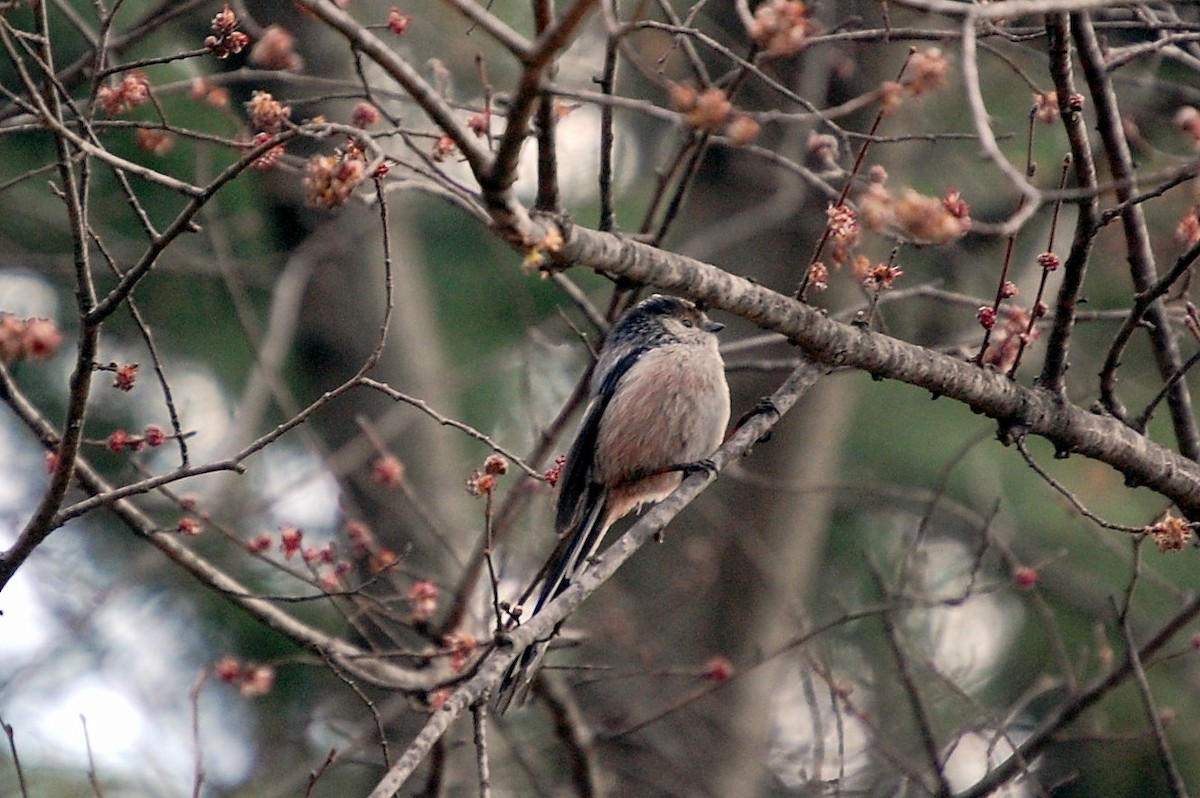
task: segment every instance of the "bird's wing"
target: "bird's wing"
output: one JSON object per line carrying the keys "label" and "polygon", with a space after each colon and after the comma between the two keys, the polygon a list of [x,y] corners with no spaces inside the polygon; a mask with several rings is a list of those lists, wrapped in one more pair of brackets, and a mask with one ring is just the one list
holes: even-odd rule
{"label": "bird's wing", "polygon": [[621,379],[651,347],[641,347],[631,351],[619,360],[604,377],[589,407],[585,418],[568,454],[561,480],[560,492],[556,509],[555,530],[561,535],[582,520],[578,518],[586,503],[585,499],[592,493],[589,489],[593,472],[594,454],[604,413]]}

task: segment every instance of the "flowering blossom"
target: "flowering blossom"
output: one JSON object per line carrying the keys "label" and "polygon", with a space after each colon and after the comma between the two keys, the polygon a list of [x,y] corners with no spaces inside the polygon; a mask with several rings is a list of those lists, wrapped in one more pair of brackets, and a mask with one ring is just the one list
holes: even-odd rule
{"label": "flowering blossom", "polygon": [[306,192],[306,201],[311,206],[333,209],[344,205],[352,196],[354,191],[366,178],[366,161],[361,149],[354,148],[345,152],[341,152],[326,156],[313,156],[307,163],[303,180]]}
{"label": "flowering blossom", "polygon": [[818,29],[811,17],[812,10],[799,0],[767,0],[756,8],[748,30],[749,36],[770,56],[783,57],[792,55],[803,49],[811,36]]}
{"label": "flowering blossom", "polygon": [[125,74],[120,82],[114,86],[101,86],[97,91],[96,98],[106,114],[111,117],[117,116],[146,103],[150,98],[150,84],[145,74],[137,70],[131,70]]}
{"label": "flowering blossom", "polygon": [[237,30],[238,20],[236,14],[227,3],[222,10],[212,19],[211,28],[213,34],[206,37],[204,44],[205,48],[222,60],[232,54],[240,53],[250,42],[250,38],[244,33]]}

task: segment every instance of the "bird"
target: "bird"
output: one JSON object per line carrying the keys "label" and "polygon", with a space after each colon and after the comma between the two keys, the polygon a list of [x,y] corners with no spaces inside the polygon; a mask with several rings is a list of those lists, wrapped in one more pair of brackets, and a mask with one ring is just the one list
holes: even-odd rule
{"label": "bird", "polygon": [[[722,443],[730,415],[729,392],[716,334],[725,326],[710,319],[703,309],[688,299],[655,294],[634,306],[611,328],[599,352],[590,383],[590,401],[560,473],[554,526],[560,542],[541,572],[541,586],[531,617],[564,591],[592,560],[613,523],[644,505],[660,501],[677,488],[688,471],[712,469],[708,459]],[[549,641],[536,641],[514,660],[497,689],[497,708],[503,713],[519,693],[523,703]]]}

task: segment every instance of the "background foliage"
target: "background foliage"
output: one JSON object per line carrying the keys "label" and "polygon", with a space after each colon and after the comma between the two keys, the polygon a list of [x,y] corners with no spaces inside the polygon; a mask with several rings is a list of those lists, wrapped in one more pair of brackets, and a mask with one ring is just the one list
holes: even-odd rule
{"label": "background foliage", "polygon": [[[1189,290],[1197,243],[1200,23],[1194,4],[1060,1],[699,4],[588,2],[487,7],[471,2],[79,2],[0,2],[0,258],[1,452],[0,715],[10,738],[0,777],[2,795],[665,795],[1183,795],[1197,784],[1196,599],[1190,524],[1200,503],[1189,393],[1199,332]],[[754,415],[746,445],[704,493],[609,580],[581,585],[562,638],[528,708],[498,716],[480,701],[514,649],[497,644],[494,596],[514,602],[552,546],[548,472],[568,446],[591,349],[624,306],[652,289],[706,298],[721,321],[736,417],[772,393],[785,413]],[[947,362],[1002,376],[1001,329],[1027,321],[1043,278],[1045,305],[1010,376],[1023,393],[1130,423],[1164,391],[1140,440],[1163,447],[1059,458],[1056,427],[991,414]],[[796,293],[850,341],[833,357],[806,333],[779,335],[798,305],[753,306],[749,282],[715,293],[705,262],[785,298]],[[892,337],[924,348],[933,377],[871,358]],[[1122,478],[1137,462],[1192,483],[1188,499]],[[646,244],[654,281],[632,251],[586,257],[588,234]],[[1150,309],[1133,306],[1147,253],[1152,280],[1180,266]],[[1068,341],[1046,357],[1050,326],[1079,300]],[[291,110],[277,125],[255,116],[256,91]],[[499,451],[510,463],[492,485],[478,481],[486,457]],[[642,542],[680,507],[667,507],[624,539]],[[1126,320],[1135,330],[1115,369],[1105,363]],[[889,197],[879,224],[869,220],[872,185]],[[858,213],[850,228],[828,224],[836,206]],[[1120,178],[1120,141],[1129,148],[1135,180]],[[981,307],[999,314],[985,350]],[[1098,165],[1090,182],[1079,165],[1085,149]],[[1061,282],[1087,265],[1079,293]]]}

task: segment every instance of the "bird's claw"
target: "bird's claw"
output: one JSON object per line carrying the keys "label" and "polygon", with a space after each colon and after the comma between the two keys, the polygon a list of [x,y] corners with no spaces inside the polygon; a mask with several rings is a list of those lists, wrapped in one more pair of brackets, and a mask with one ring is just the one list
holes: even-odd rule
{"label": "bird's claw", "polygon": [[708,478],[717,475],[717,468],[714,462],[708,458],[704,459],[690,463],[680,465],[679,468],[685,478],[696,473],[704,473]]}
{"label": "bird's claw", "polygon": [[[745,424],[758,415],[773,415],[778,419],[783,415],[771,397],[767,396],[762,398],[738,420],[734,427],[734,431],[741,429]],[[757,442],[761,443],[768,441],[772,433],[768,430]]]}

